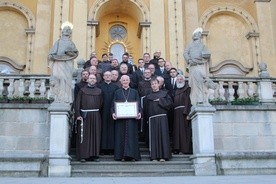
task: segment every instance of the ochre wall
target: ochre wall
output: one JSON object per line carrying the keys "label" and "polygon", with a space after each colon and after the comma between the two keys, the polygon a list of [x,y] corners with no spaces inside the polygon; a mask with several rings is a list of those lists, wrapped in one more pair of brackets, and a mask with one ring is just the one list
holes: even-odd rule
{"label": "ochre wall", "polygon": [[[106,4],[115,2],[116,7],[106,6],[110,9],[103,14],[99,13],[97,18],[100,23],[100,33],[98,37],[94,37],[95,49],[100,57],[105,52],[111,41],[108,34],[109,29],[115,21],[124,22],[128,31],[128,35],[125,41],[129,52],[134,56],[134,61],[141,57],[146,47],[152,56],[154,51],[161,50],[162,57],[173,62],[179,62],[179,68],[184,69],[183,63],[185,62],[182,55],[185,47],[191,40],[191,35],[196,26],[200,26],[199,20],[206,11],[213,7],[235,6],[240,10],[252,17],[257,26],[263,28],[259,38],[260,48],[258,51],[254,50],[254,44],[251,40],[247,40],[245,36],[251,28],[243,17],[227,12],[219,13],[210,18],[206,24],[205,30],[209,31],[208,36],[203,39],[212,54],[212,66],[216,66],[222,61],[231,59],[239,61],[242,65],[249,68],[254,67],[253,71],[247,76],[258,76],[258,71],[257,63],[263,61],[267,63],[269,67],[270,76],[276,76],[276,67],[274,63],[276,59],[275,52],[265,52],[269,48],[276,48],[276,1],[254,3],[254,0],[179,0],[172,1],[162,0],[139,0],[135,1],[138,6],[132,1],[127,1],[123,4],[117,4],[122,1],[108,0]],[[59,38],[60,30],[60,0],[47,1],[43,0],[20,0],[8,1],[6,2],[14,2],[24,6],[35,16],[36,25],[35,26],[33,56],[34,60],[30,68],[30,73],[49,73],[46,62],[46,57],[49,50],[55,41]],[[28,27],[28,22],[26,18],[23,14],[10,8],[0,8],[1,27],[0,38],[1,43],[0,56],[4,56],[13,60],[18,64],[26,64],[28,57],[28,38],[25,31]],[[73,33],[72,39],[80,50],[80,55],[77,59],[85,58],[88,52],[89,44],[83,43],[90,39],[87,33],[90,28],[87,24],[88,19],[88,15],[97,1],[94,0],[63,1],[62,14],[62,21],[68,20],[76,23],[77,27]],[[143,21],[142,15],[147,11],[151,24],[149,28],[148,34],[141,38],[137,38],[137,34],[139,22]],[[266,7],[270,7],[269,12],[270,17],[266,19],[259,14],[265,11]],[[263,31],[266,24],[271,28],[270,35],[266,35]],[[80,12],[80,6],[85,8],[86,12]],[[120,20],[115,19],[119,14]],[[265,40],[272,40],[268,44]],[[175,3],[178,11],[175,12]],[[142,4],[144,8],[139,7]]]}

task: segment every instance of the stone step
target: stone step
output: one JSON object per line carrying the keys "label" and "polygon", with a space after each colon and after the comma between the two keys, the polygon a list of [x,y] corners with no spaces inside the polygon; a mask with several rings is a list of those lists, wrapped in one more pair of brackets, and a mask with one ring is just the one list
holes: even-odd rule
{"label": "stone step", "polygon": [[71,161],[72,171],[72,176],[78,177],[93,176],[175,176],[194,175],[194,170],[192,167],[192,161],[173,161],[159,162],[147,161],[125,162],[116,161],[94,162],[84,162],[86,163],[75,161]]}
{"label": "stone step", "polygon": [[165,176],[194,176],[194,169],[180,169],[172,170],[174,169],[163,171],[158,171],[154,170],[148,171],[140,171],[120,170],[116,169],[118,170],[109,171],[103,170],[94,171],[84,170],[73,170],[71,176],[74,177],[149,177],[160,176],[158,177]]}
{"label": "stone step", "polygon": [[[190,161],[190,156],[192,155],[179,155],[173,154],[171,159],[169,160],[172,161]],[[114,161],[114,155],[100,155],[99,157],[100,161]],[[148,152],[147,154],[141,154],[141,161],[150,161],[150,157]],[[77,161],[76,157],[75,155],[71,155],[72,161]]]}

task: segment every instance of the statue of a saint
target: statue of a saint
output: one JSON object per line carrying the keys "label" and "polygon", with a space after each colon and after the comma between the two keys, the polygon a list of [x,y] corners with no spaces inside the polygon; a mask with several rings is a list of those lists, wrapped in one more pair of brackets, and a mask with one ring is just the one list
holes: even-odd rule
{"label": "statue of a saint", "polygon": [[72,41],[71,39],[72,27],[73,27],[71,23],[65,22],[62,26],[62,35],[60,39],[56,41],[49,53],[48,59],[49,61],[49,66],[52,70],[52,76],[56,79],[56,83],[55,88],[59,88],[59,89],[54,90],[58,92],[55,96],[55,102],[72,103],[72,83],[73,63],[73,59],[75,59],[78,55],[78,51],[75,45]]}
{"label": "statue of a saint", "polygon": [[208,88],[212,88],[216,86],[215,85],[208,77],[209,71],[208,73],[207,63],[209,60],[211,54],[210,53],[205,46],[201,41],[202,32],[202,28],[197,28],[193,33],[193,42],[189,44],[185,50],[184,51],[184,57],[188,65],[189,73],[189,84],[191,88],[191,92],[190,96],[192,105],[203,104],[209,104],[208,99]]}

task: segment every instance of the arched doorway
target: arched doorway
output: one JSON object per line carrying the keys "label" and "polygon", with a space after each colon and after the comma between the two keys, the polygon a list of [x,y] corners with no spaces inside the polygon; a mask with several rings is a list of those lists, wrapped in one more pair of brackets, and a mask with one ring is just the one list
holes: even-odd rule
{"label": "arched doorway", "polygon": [[[119,61],[120,62],[122,58],[122,53],[127,52],[132,55],[135,61],[142,56],[142,53],[146,51],[145,48],[149,49],[149,44],[148,39],[144,39],[149,37],[149,31],[142,31],[145,26],[148,30],[149,25],[148,18],[148,7],[138,0],[133,1],[131,0],[126,1],[122,4],[121,0],[108,0],[104,2],[99,1],[93,5],[93,6],[90,10],[89,16],[89,20],[87,20],[91,22],[91,29],[88,29],[88,40],[91,40],[90,46],[88,54],[93,51],[97,52],[99,56],[105,53],[112,52]],[[147,27],[143,22],[148,22]]]}

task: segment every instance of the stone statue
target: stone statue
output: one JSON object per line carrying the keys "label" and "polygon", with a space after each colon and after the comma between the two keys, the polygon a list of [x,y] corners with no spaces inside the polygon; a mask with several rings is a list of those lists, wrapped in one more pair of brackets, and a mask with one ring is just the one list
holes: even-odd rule
{"label": "stone statue", "polygon": [[259,76],[262,78],[269,78],[270,76],[267,70],[267,64],[265,63],[260,63],[259,66]]}
{"label": "stone statue", "polygon": [[55,97],[55,102],[62,103],[72,103],[72,83],[73,63],[73,59],[75,59],[78,55],[78,51],[74,43],[71,41],[72,25],[72,24],[67,22],[62,25],[62,35],[60,39],[55,42],[49,53],[48,59],[49,63],[49,66],[52,70],[52,77],[56,78],[55,82],[56,80],[55,88],[60,88],[53,90],[56,92]]}
{"label": "stone statue", "polygon": [[184,51],[184,57],[188,65],[189,73],[189,84],[191,88],[191,92],[190,96],[192,105],[202,104],[206,105],[208,104],[209,106],[208,97],[208,89],[211,88],[216,88],[216,84],[213,83],[208,77],[209,72],[207,67],[208,67],[207,63],[209,60],[211,55],[203,43],[201,42],[202,28],[199,28],[194,31],[193,36],[193,42],[189,44],[185,50]]}

